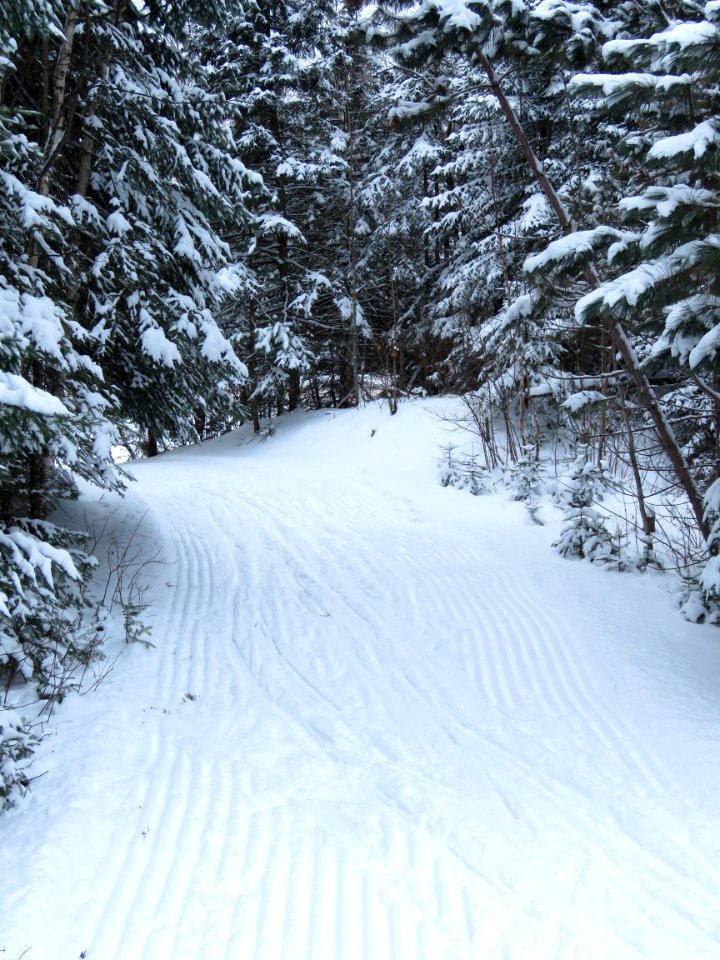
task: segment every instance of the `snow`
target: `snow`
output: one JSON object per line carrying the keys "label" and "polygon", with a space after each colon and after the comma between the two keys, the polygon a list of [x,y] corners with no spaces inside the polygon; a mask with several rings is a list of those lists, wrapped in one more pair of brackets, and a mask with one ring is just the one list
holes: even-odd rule
{"label": "snow", "polygon": [[678,208],[685,206],[706,206],[714,209],[716,196],[712,191],[694,188],[683,184],[679,184],[668,187],[654,187],[642,195],[620,199],[619,206],[621,210],[630,211],[655,210],[659,218],[668,218],[674,214]]}
{"label": "snow", "polygon": [[0,371],[0,404],[6,404],[22,408],[32,412],[47,416],[62,415],[70,416],[69,411],[58,398],[43,390],[30,384],[25,378],[20,375]]}
{"label": "snow", "polygon": [[230,264],[221,268],[216,272],[215,281],[218,286],[224,293],[232,295],[237,293],[244,288],[248,288],[251,284],[251,279],[248,273],[242,264]]}
{"label": "snow", "polygon": [[575,306],[575,316],[578,323],[583,323],[587,310],[599,302],[612,309],[623,303],[633,307],[653,287],[680,272],[686,271],[710,251],[716,250],[720,245],[720,235],[709,235],[700,240],[693,240],[679,246],[670,254],[652,261],[648,261],[591,291],[579,300]]}
{"label": "snow", "polygon": [[715,326],[700,338],[696,345],[689,351],[688,360],[691,369],[696,369],[706,358],[714,356],[720,348],[720,326]]}
{"label": "snow", "polygon": [[522,204],[523,212],[519,222],[519,226],[522,231],[527,232],[535,230],[539,227],[544,226],[551,222],[554,215],[545,197],[542,193],[537,193],[527,198]]}
{"label": "snow", "polygon": [[258,230],[261,236],[281,235],[304,242],[304,238],[300,230],[291,221],[279,214],[261,214],[256,219]]}
{"label": "snow", "polygon": [[701,45],[708,42],[716,42],[718,35],[717,28],[709,22],[695,22],[677,23],[667,30],[652,36],[649,42],[655,44],[673,44],[682,49],[695,45]]}
{"label": "snow", "polygon": [[523,318],[532,316],[536,303],[535,296],[531,293],[521,295],[511,302],[505,310],[500,314],[502,327],[506,328]]}
{"label": "snow", "polygon": [[[20,295],[19,304],[22,318],[20,324],[20,328],[34,343],[38,349],[55,358],[61,366],[65,365],[61,350],[64,337],[62,310],[48,297],[31,295],[24,293]],[[0,291],[3,295],[11,291]],[[7,305],[3,302],[2,307]]]}
{"label": "snow", "polygon": [[[390,110],[388,116],[389,120],[404,120],[422,117],[432,109],[432,102],[415,100],[416,101],[399,100],[395,106]],[[428,144],[428,152],[431,157],[438,152],[436,148],[433,152],[432,145]],[[427,141],[424,137],[419,140],[421,148],[424,152]]]}
{"label": "snow", "polygon": [[344,322],[356,326],[361,333],[365,336],[371,337],[371,331],[360,303],[351,297],[345,296],[341,296],[336,299],[336,305]]}
{"label": "snow", "polygon": [[589,230],[576,231],[549,243],[545,249],[539,253],[531,256],[525,260],[523,268],[525,272],[532,273],[568,259],[586,258],[590,254],[600,245],[611,240],[625,243],[637,239],[637,235],[633,233],[616,229],[608,226],[600,226]]}
{"label": "snow", "polygon": [[174,248],[174,253],[185,258],[194,263],[202,266],[202,258],[195,245],[187,225],[182,217],[179,215],[176,219],[176,234],[177,238]]}
{"label": "snow", "polygon": [[678,92],[679,88],[688,88],[693,80],[690,74],[657,76],[649,73],[627,72],[620,74],[580,74],[571,78],[568,84],[570,90],[583,90],[594,87],[601,91],[607,97],[613,97],[624,93],[635,94],[644,88],[650,91],[666,92]]}
{"label": "snow", "polygon": [[[394,47],[393,53],[402,61],[403,58],[412,57],[417,50],[421,50],[426,47],[434,48],[438,41],[435,30],[433,29],[414,31],[411,38],[403,43]],[[411,21],[415,19],[415,11],[412,11],[405,17]]]}
{"label": "snow", "polygon": [[223,334],[211,316],[207,315],[207,310],[203,315],[203,339],[201,349],[202,355],[212,362],[226,362],[232,364],[240,376],[246,377],[248,373],[246,366],[241,362],[235,353],[231,344]]}
{"label": "snow", "polygon": [[610,281],[591,291],[576,302],[574,310],[576,321],[581,326],[585,321],[586,310],[599,303],[612,308],[624,301],[633,307],[643,294],[657,282],[668,275],[662,264],[654,263],[643,264],[614,280]]}
{"label": "snow", "polygon": [[[598,15],[598,11],[595,7],[584,2],[576,3],[565,0],[543,0],[531,9],[530,15],[533,21],[554,21],[559,24],[569,23],[572,33],[576,35],[590,35],[596,32],[606,33],[613,28],[613,22],[605,20]],[[514,15],[526,10],[525,4],[514,0],[511,6]]]}
{"label": "snow", "polygon": [[181,362],[181,357],[177,346],[169,340],[162,329],[151,322],[147,313],[144,309],[141,314],[149,325],[141,332],[140,339],[144,352],[157,362],[172,368],[176,362]]}
{"label": "snow", "polygon": [[456,29],[465,30],[472,32],[481,25],[482,21],[478,13],[471,9],[469,4],[463,0],[432,0],[432,4],[437,10],[446,29],[450,26]]}
{"label": "snow", "polygon": [[590,405],[599,402],[607,402],[608,396],[598,391],[592,390],[584,390],[575,393],[567,397],[561,405],[571,413],[576,414],[585,409]]}
{"label": "snow", "polygon": [[693,152],[696,157],[700,157],[704,155],[708,147],[718,141],[719,135],[715,125],[709,121],[704,121],[696,126],[693,130],[677,135],[663,138],[654,143],[649,152],[649,156],[654,159],[667,159],[681,153]]}
{"label": "snow", "polygon": [[87,222],[96,224],[101,222],[101,216],[95,205],[79,194],[75,194],[70,197],[70,202],[75,219],[80,223]]}
{"label": "snow", "polygon": [[393,418],[385,406],[294,415],[275,422],[275,434],[260,442],[244,431],[127,467],[137,479],[124,501],[84,499],[68,509],[113,518],[118,530],[132,530],[140,517],[149,555],[159,546],[164,557],[148,581],[153,647],[125,646],[98,688],[62,703],[36,763],[32,795],[0,819],[0,948],[8,958],[115,960],[645,960],[710,960],[720,955],[720,794],[720,648],[716,629],[682,621],[663,575],[613,574],[553,555],[559,519],[539,528],[505,495],[474,497],[435,482],[439,447],[455,437],[441,416],[453,408],[446,400],[404,403]]}
{"label": "snow", "polygon": [[123,236],[131,230],[131,225],[121,212],[115,211],[107,217],[107,226],[109,231],[119,236]]}
{"label": "snow", "polygon": [[16,177],[11,174],[0,170],[0,181],[6,193],[17,197],[20,202],[23,226],[28,229],[38,226],[43,227],[47,222],[47,216],[53,215],[64,221],[68,226],[73,227],[74,223],[71,212],[66,206],[58,204],[51,198],[29,189]]}
{"label": "snow", "polygon": [[35,537],[29,536],[17,528],[11,527],[6,533],[0,532],[0,542],[5,546],[15,550],[16,563],[22,567],[24,573],[32,580],[36,579],[35,571],[39,571],[46,582],[51,586],[53,585],[53,572],[52,568],[54,564],[72,579],[78,579],[79,575],[70,555],[66,550],[58,548]]}
{"label": "snow", "polygon": [[[435,164],[440,154],[440,146],[423,132],[414,142],[403,158],[399,161],[398,168],[399,172],[405,175],[411,174],[415,171],[422,169],[424,164]],[[389,115],[390,119],[397,114],[392,109]],[[397,109],[402,109],[402,102],[399,102]]]}
{"label": "snow", "polygon": [[16,337],[20,333],[36,346],[39,350],[53,357],[62,368],[66,365],[60,346],[64,337],[62,310],[48,297],[32,295],[4,285],[0,277],[0,337],[9,339]]}
{"label": "snow", "polygon": [[667,51],[668,46],[674,46],[682,50],[692,46],[701,45],[716,42],[718,34],[717,26],[705,21],[699,22],[680,22],[675,24],[667,30],[657,33],[646,39],[617,39],[606,42],[602,47],[603,58],[608,59],[615,55],[626,56],[631,56],[637,48],[656,47],[661,55]]}

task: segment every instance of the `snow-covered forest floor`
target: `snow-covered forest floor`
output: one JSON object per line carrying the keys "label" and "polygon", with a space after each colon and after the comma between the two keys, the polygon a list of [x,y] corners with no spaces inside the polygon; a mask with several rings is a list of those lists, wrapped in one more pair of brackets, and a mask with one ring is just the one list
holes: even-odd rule
{"label": "snow-covered forest floor", "polygon": [[441,415],[450,401],[405,403],[394,418],[382,407],[287,416],[264,442],[241,432],[131,466],[136,482],[124,500],[83,501],[74,508],[125,533],[139,526],[144,551],[163,560],[148,567],[152,650],[138,643],[123,647],[101,685],[62,704],[35,762],[32,794],[0,818],[0,951],[7,960],[355,960],[701,960],[720,957],[720,632],[684,622],[674,607],[671,578],[658,574],[616,574],[558,557],[551,548],[560,520],[539,527],[505,494],[475,497],[437,484],[438,449],[450,439]]}

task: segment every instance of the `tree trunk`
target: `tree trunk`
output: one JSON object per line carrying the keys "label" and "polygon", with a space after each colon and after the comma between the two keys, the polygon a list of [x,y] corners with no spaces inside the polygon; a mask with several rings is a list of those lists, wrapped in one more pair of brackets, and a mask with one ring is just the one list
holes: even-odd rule
{"label": "tree trunk", "polygon": [[67,124],[66,107],[66,85],[71,63],[73,44],[80,17],[77,7],[72,7],[68,13],[64,30],[64,36],[58,52],[52,86],[52,100],[44,156],[44,163],[38,181],[38,192],[45,197],[49,194],[52,169],[59,155],[65,140]]}
{"label": "tree trunk", "polygon": [[625,401],[624,391],[621,389],[619,393],[620,406],[628,439],[628,450],[638,498],[638,505],[643,527],[643,532],[646,537],[651,537],[655,532],[655,514],[647,505],[645,500],[641,476],[632,429]]}
{"label": "tree trunk", "polygon": [[300,400],[301,385],[300,380],[300,374],[297,369],[293,369],[289,372],[288,395],[288,409],[290,413],[298,407]]}

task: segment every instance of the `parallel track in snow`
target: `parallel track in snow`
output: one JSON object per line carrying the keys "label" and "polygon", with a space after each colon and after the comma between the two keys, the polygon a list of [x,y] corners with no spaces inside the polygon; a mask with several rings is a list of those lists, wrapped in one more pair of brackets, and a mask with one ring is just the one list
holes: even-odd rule
{"label": "parallel track in snow", "polygon": [[[164,635],[178,644],[165,652],[156,690],[158,705],[184,703],[187,713],[222,704],[202,719],[226,717],[207,756],[197,755],[197,737],[186,748],[172,727],[158,748],[158,765],[142,807],[150,823],[147,847],[123,862],[106,897],[111,904],[134,890],[123,911],[101,919],[96,933],[107,960],[197,957],[283,959],[289,956],[361,960],[472,957],[489,942],[508,956],[526,957],[543,924],[543,910],[570,909],[596,864],[621,887],[628,856],[638,872],[638,910],[671,910],[691,941],[711,948],[714,931],[697,929],[692,914],[712,896],[708,885],[720,880],[718,869],[693,850],[694,876],[681,869],[684,854],[666,835],[650,850],[582,807],[583,791],[566,780],[576,764],[561,751],[571,744],[599,789],[608,773],[646,796],[662,796],[669,784],[658,760],[619,716],[594,699],[592,682],[561,620],[517,574],[487,561],[482,552],[426,543],[419,528],[360,484],[348,485],[332,500],[306,482],[285,497],[270,498],[262,485],[254,495],[246,479],[237,491],[197,488],[193,499],[174,491],[160,501],[175,534],[176,580]],[[547,896],[540,877],[525,877],[524,850],[535,842],[542,856],[571,847],[564,892]],[[565,722],[571,730],[558,747],[543,737],[536,740],[537,766],[528,757],[526,731],[516,752],[506,733],[516,717],[525,731]],[[475,779],[437,761],[457,742],[479,763]],[[616,957],[644,955],[634,945],[598,928],[595,933]],[[478,590],[468,593],[456,571],[477,568]],[[568,936],[561,922],[545,953],[553,958]],[[152,916],[157,929],[127,924],[128,917]],[[519,843],[509,843],[506,826],[519,825]],[[501,836],[488,837],[487,814]],[[200,891],[213,891],[210,911]],[[468,682],[458,702],[458,677]],[[524,798],[536,794],[537,814]],[[375,530],[364,540],[364,523]],[[592,930],[592,912],[582,922]]]}
{"label": "parallel track in snow", "polygon": [[381,484],[347,475],[333,482],[279,463],[238,465],[232,458],[176,459],[174,463],[146,464],[138,471],[150,521],[165,533],[166,585],[158,584],[149,702],[130,758],[136,779],[126,827],[113,823],[103,836],[103,868],[87,880],[94,895],[66,913],[61,952],[33,953],[33,960],[71,960],[77,943],[91,960],[602,960],[705,960],[720,955],[720,927],[713,904],[720,890],[720,866],[684,833],[672,800],[673,778],[655,752],[594,679],[586,643],[517,562],[510,567],[492,530],[485,541],[442,526]]}

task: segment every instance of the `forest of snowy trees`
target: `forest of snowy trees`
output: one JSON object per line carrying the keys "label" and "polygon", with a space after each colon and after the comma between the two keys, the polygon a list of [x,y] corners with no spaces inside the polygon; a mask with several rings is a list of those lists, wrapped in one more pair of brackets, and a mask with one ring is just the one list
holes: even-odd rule
{"label": "forest of snowy trees", "polygon": [[[705,617],[720,593],[720,462],[718,458],[720,314],[720,1],[427,0],[378,7],[307,0],[6,0],[0,6],[0,673],[4,693],[20,682],[35,684],[41,696],[54,696],[70,661],[91,657],[98,640],[83,586],[94,564],[81,538],[51,520],[59,500],[76,495],[78,477],[105,491],[123,487],[110,448],[122,442],[132,455],[147,455],[300,407],[352,406],[381,393],[392,408],[408,393],[464,392],[487,457],[531,465],[560,423],[578,439],[578,478],[612,453],[624,467],[649,552],[656,524],[646,479],[649,467],[677,505],[688,541],[700,544],[688,610]],[[0,799],[31,736],[16,713],[0,714]],[[579,554],[569,533],[558,549]]]}

